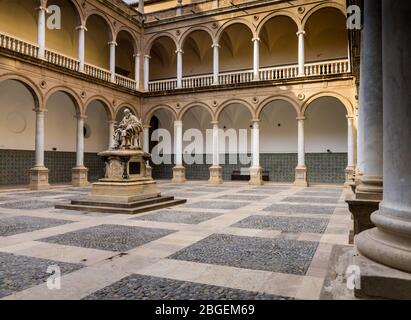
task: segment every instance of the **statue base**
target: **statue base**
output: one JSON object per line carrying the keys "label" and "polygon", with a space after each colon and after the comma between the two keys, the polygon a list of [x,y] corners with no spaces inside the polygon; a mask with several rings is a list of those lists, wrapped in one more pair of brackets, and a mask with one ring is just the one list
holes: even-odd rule
{"label": "statue base", "polygon": [[123,150],[109,150],[99,154],[104,160],[106,165],[105,172],[105,177],[92,184],[92,191],[87,197],[77,200],[72,200],[70,204],[63,204],[54,206],[58,209],[63,209],[94,212],[133,214],[140,213],[185,203],[187,199],[174,199],[174,197],[167,197],[163,196],[158,192],[156,182],[148,175],[146,164],[150,156],[142,151],[138,150],[125,149]]}

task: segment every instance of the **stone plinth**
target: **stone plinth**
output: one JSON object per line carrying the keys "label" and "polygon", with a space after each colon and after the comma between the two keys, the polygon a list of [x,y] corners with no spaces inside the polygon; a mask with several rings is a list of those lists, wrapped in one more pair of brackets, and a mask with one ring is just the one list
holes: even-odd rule
{"label": "stone plinth", "polygon": [[250,170],[250,179],[249,184],[252,185],[263,185],[264,183],[262,177],[263,170],[262,167],[251,167]]}
{"label": "stone plinth", "polygon": [[346,201],[349,207],[349,211],[352,213],[353,225],[353,233],[350,237],[350,243],[353,243],[353,237],[361,232],[375,227],[370,218],[372,213],[378,210],[380,201],[359,199],[351,198],[353,199],[347,198]]}
{"label": "stone plinth", "polygon": [[88,168],[81,166],[83,167],[76,167],[72,168],[72,185],[75,187],[84,187],[89,185],[88,178]]}
{"label": "stone plinth", "polygon": [[50,188],[50,186],[48,180],[48,172],[49,172],[47,168],[43,166],[37,166],[29,170],[30,180],[29,188],[32,190],[46,190]]}
{"label": "stone plinth", "polygon": [[295,186],[306,187],[308,186],[307,179],[307,170],[306,166],[297,166],[295,170],[295,179],[294,184]]}
{"label": "stone plinth", "polygon": [[222,167],[220,166],[212,166],[209,168],[210,174],[210,178],[208,182],[211,184],[221,184],[223,183],[222,172]]}
{"label": "stone plinth", "polygon": [[186,182],[185,173],[185,167],[183,166],[175,166],[173,169],[173,177],[172,182],[175,183],[182,183]]}

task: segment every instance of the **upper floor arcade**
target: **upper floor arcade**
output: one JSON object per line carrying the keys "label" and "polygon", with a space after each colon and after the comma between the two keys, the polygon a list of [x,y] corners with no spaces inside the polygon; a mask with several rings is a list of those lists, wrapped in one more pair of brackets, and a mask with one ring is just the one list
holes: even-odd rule
{"label": "upper floor arcade", "polygon": [[[0,0],[0,49],[10,50],[48,62],[100,81],[109,82],[136,92],[149,92],[153,95],[171,91],[214,86],[259,85],[266,83],[290,81],[301,82],[313,77],[338,77],[351,75],[350,45],[346,23],[346,0],[321,1],[301,0],[293,2],[276,0],[260,1],[244,1],[240,4],[217,1],[197,1],[191,5],[175,0],[176,6],[169,9],[142,14],[143,8],[135,6],[128,6],[120,1],[70,0]],[[62,16],[60,22],[55,19],[56,12]],[[195,10],[187,12],[193,5],[197,6]],[[156,14],[163,18],[151,20]],[[172,12],[174,16],[163,16]]]}

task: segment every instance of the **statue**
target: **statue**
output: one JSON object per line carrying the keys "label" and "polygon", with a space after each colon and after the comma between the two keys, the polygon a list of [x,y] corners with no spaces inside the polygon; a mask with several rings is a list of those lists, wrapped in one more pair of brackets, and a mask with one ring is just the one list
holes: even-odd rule
{"label": "statue", "polygon": [[122,120],[117,127],[115,125],[114,140],[114,149],[141,149],[140,135],[143,131],[142,121],[132,114],[129,109],[124,109],[124,116]]}

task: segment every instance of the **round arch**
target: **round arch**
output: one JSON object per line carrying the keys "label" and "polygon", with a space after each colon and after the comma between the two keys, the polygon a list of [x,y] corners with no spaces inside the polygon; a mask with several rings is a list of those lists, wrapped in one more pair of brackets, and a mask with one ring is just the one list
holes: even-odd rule
{"label": "round arch", "polygon": [[58,86],[50,89],[46,94],[44,100],[45,106],[49,100],[51,96],[58,92],[62,92],[66,94],[72,101],[75,107],[77,116],[78,115],[83,115],[85,114],[85,110],[83,110],[82,104],[80,99],[76,92],[71,89],[67,87],[62,86]]}
{"label": "round arch", "polygon": [[184,31],[179,40],[179,45],[182,49],[186,40],[190,34],[196,31],[203,31],[207,33],[210,37],[212,41],[213,44],[216,43],[216,36],[208,27],[204,26],[193,26],[195,27],[191,27]]}
{"label": "round arch", "polygon": [[156,40],[162,37],[166,37],[171,39],[175,46],[175,47],[177,51],[178,45],[178,41],[173,34],[172,34],[168,32],[161,32],[157,34],[156,34],[150,38],[148,40],[145,46],[145,53],[146,55],[150,55],[150,54],[152,47]]}
{"label": "round arch", "polygon": [[134,54],[137,54],[139,49],[137,43],[138,45],[138,40],[134,33],[129,31],[129,30],[126,26],[122,25],[117,31],[114,36],[115,42],[118,43],[118,37],[120,33],[124,32],[128,34],[132,40],[132,45],[134,50]]}
{"label": "round arch", "polygon": [[114,118],[113,109],[110,102],[104,97],[99,95],[96,95],[89,98],[84,105],[84,114],[86,114],[87,110],[88,106],[89,108],[90,103],[96,100],[100,102],[101,102],[105,109],[107,114],[107,117],[108,121],[112,121],[116,118]]}
{"label": "round arch", "polygon": [[238,104],[242,105],[248,109],[250,113],[251,117],[251,119],[249,120],[256,119],[256,114],[254,109],[247,101],[240,99],[232,99],[224,102],[219,106],[217,111],[215,115],[215,121],[219,121],[220,117],[221,114],[224,109],[230,105],[234,104]]}
{"label": "round arch", "polygon": [[256,31],[255,28],[250,22],[245,19],[243,19],[239,18],[241,19],[236,19],[226,22],[222,25],[221,25],[216,34],[216,40],[218,44],[220,41],[221,36],[227,28],[235,24],[241,24],[246,26],[250,31],[253,37],[257,36],[256,35]]}
{"label": "round arch", "polygon": [[103,19],[107,25],[109,29],[109,41],[114,41],[115,37],[115,33],[114,28],[112,24],[106,15],[96,10],[92,10],[87,13],[84,19],[84,24],[86,27],[88,20],[89,22],[89,18],[93,16],[97,16]]}
{"label": "round arch", "polygon": [[312,8],[307,12],[302,20],[301,25],[301,30],[305,30],[306,24],[310,17],[315,13],[322,9],[327,8],[335,8],[339,10],[345,17],[346,15],[346,9],[341,5],[337,3],[331,2],[325,2],[327,3],[322,3]]}
{"label": "round arch", "polygon": [[164,109],[168,111],[173,115],[175,121],[176,119],[177,121],[178,117],[176,111],[171,106],[164,104],[160,105],[157,105],[150,109],[148,113],[145,115],[144,120],[144,125],[149,125],[150,123],[150,121],[155,112],[159,110]]}
{"label": "round arch", "polygon": [[296,117],[299,117],[301,114],[301,108],[297,101],[289,97],[282,95],[277,95],[268,98],[261,102],[258,107],[256,111],[256,118],[260,120],[261,114],[266,106],[270,104],[272,102],[281,100],[290,103],[294,110],[296,114]]}
{"label": "round arch", "polygon": [[341,95],[337,93],[333,92],[322,92],[313,95],[309,97],[303,105],[301,111],[301,116],[305,116],[306,114],[307,109],[309,108],[310,104],[319,98],[326,97],[332,97],[340,101],[344,106],[347,112],[347,116],[354,116],[354,109],[352,104],[348,99]]}
{"label": "round arch", "polygon": [[43,102],[44,100],[42,94],[41,94],[39,89],[34,82],[30,79],[24,76],[19,75],[9,73],[11,74],[8,74],[0,75],[0,83],[7,80],[13,80],[18,82],[25,86],[29,91],[34,99],[35,107],[36,110],[44,110],[45,106]]}
{"label": "round arch", "polygon": [[213,122],[215,119],[214,113],[212,110],[206,103],[200,102],[192,102],[183,107],[179,113],[178,116],[177,120],[182,120],[184,116],[188,111],[194,107],[201,107],[203,108],[209,113],[212,120]]}
{"label": "round arch", "polygon": [[276,17],[281,17],[281,16],[290,18],[296,25],[297,26],[297,30],[301,30],[302,28],[302,24],[300,20],[296,16],[289,12],[285,11],[279,11],[266,15],[268,16],[264,17],[258,25],[256,31],[256,36],[259,37],[262,29],[267,22],[272,19]]}

